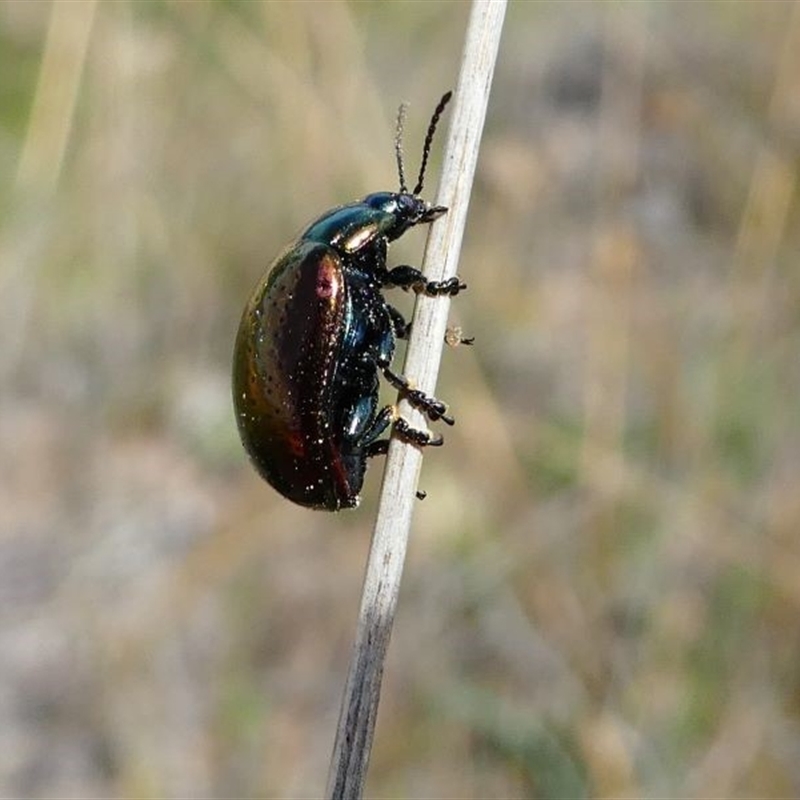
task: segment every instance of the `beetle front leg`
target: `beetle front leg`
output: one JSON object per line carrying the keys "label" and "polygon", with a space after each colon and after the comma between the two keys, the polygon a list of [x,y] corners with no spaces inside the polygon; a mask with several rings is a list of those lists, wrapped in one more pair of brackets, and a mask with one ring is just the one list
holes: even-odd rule
{"label": "beetle front leg", "polygon": [[417,294],[424,294],[428,296],[439,296],[443,295],[454,296],[468,287],[457,275],[444,281],[428,281],[419,269],[406,265],[400,265],[386,272],[385,279],[385,284],[399,287],[405,290],[412,290]]}
{"label": "beetle front leg", "polygon": [[419,390],[413,388],[405,377],[393,373],[388,367],[383,367],[383,374],[392,386],[403,394],[411,405],[423,412],[433,421],[441,420],[450,426],[454,425],[454,419],[447,414],[447,406],[442,401],[430,396]]}

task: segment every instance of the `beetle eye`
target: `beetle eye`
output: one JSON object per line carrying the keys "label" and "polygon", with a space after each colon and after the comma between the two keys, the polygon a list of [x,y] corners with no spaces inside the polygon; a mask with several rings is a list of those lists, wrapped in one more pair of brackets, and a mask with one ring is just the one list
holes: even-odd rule
{"label": "beetle eye", "polygon": [[406,193],[397,195],[397,199],[398,211],[405,215],[413,215],[418,205],[419,201],[415,196]]}
{"label": "beetle eye", "polygon": [[425,204],[417,197],[407,192],[402,192],[389,195],[383,194],[379,194],[373,195],[367,198],[368,202],[372,196],[379,202],[380,209],[389,214],[397,216],[398,218],[407,222],[412,220],[416,221],[421,213],[425,208]]}

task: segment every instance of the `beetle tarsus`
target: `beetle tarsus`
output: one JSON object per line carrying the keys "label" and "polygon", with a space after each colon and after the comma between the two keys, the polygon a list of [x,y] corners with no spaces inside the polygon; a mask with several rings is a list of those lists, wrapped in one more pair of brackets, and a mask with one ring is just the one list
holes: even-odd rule
{"label": "beetle tarsus", "polygon": [[451,278],[443,281],[426,281],[423,286],[416,284],[411,287],[417,294],[423,294],[434,297],[443,295],[454,296],[467,289],[467,284],[462,281],[457,275]]}
{"label": "beetle tarsus", "polygon": [[391,385],[405,396],[411,405],[426,414],[431,421],[442,421],[449,425],[454,425],[455,420],[447,412],[447,405],[436,398],[428,395],[418,389],[413,388],[407,378],[394,373],[386,366],[383,370],[384,375]]}
{"label": "beetle tarsus", "polygon": [[434,436],[427,431],[425,431],[411,427],[405,419],[399,417],[394,424],[394,430],[400,439],[409,443],[422,447],[431,446],[435,447],[442,446],[444,441],[443,437],[439,435]]}
{"label": "beetle tarsus", "polygon": [[445,295],[453,297],[468,287],[458,276],[442,281],[428,281],[420,270],[409,265],[401,265],[388,270],[384,278],[385,284],[398,287],[407,291],[411,290],[418,294],[423,294],[433,297]]}

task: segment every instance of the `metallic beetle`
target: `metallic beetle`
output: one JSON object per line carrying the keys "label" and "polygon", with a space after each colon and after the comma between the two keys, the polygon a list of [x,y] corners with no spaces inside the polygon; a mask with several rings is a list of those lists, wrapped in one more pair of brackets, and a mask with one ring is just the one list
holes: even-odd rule
{"label": "metallic beetle", "polygon": [[379,373],[431,419],[454,424],[443,403],[412,388],[406,379],[390,370],[396,337],[405,338],[410,328],[399,312],[386,302],[381,289],[394,286],[433,296],[455,294],[467,287],[457,277],[441,282],[428,282],[418,270],[407,265],[386,269],[388,244],[415,225],[430,223],[448,211],[419,198],[435,127],[451,96],[448,91],[437,106],[427,131],[418,183],[412,193],[406,189],[401,146],[404,106],[399,110],[396,145],[400,192],[380,192],[324,213],[279,255],[255,288],[243,312],[235,346],[233,366],[233,399],[241,440],[258,472],[283,496],[303,506],[331,511],[357,506],[368,458],[388,452],[388,439],[379,438],[392,423],[399,437],[421,446],[442,444],[442,438],[410,427],[391,406],[378,409]]}

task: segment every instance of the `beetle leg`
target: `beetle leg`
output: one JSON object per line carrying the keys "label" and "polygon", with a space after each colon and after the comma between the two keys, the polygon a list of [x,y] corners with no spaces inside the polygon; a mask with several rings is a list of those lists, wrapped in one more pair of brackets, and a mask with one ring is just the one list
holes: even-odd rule
{"label": "beetle leg", "polygon": [[377,456],[385,455],[387,454],[390,441],[389,439],[383,439],[372,442],[364,448],[364,453],[365,457],[369,458]]}
{"label": "beetle leg", "polygon": [[381,452],[369,452],[371,448],[378,444],[377,438],[386,430],[397,415],[397,411],[394,406],[390,405],[383,408],[376,416],[370,425],[361,436],[360,443],[368,451],[368,455],[377,455]]}
{"label": "beetle leg", "polygon": [[406,265],[400,265],[386,272],[384,279],[385,284],[399,287],[405,290],[411,289],[417,294],[424,294],[430,296],[436,296],[445,295],[454,296],[468,287],[457,275],[444,281],[428,281],[419,269]]}
{"label": "beetle leg", "polygon": [[393,329],[396,337],[400,339],[408,339],[411,329],[412,323],[406,321],[401,312],[387,303],[386,307],[390,315]]}
{"label": "beetle leg", "polygon": [[428,446],[441,446],[444,441],[442,435],[433,436],[428,431],[412,428],[403,418],[399,418],[395,421],[394,430],[401,439],[407,442],[421,447]]}
{"label": "beetle leg", "polygon": [[390,439],[377,439],[388,427],[397,416],[397,410],[395,406],[390,405],[385,407],[378,413],[369,429],[364,434],[362,442],[365,457],[369,458],[382,455],[387,455]]}
{"label": "beetle leg", "polygon": [[433,421],[441,420],[450,425],[454,425],[454,419],[447,414],[447,406],[441,401],[417,389],[412,388],[408,380],[404,377],[395,374],[387,367],[383,367],[383,373],[389,383],[406,397],[411,405],[423,412]]}
{"label": "beetle leg", "polygon": [[[397,416],[397,409],[393,406],[387,406],[379,414],[370,430],[364,436],[377,436],[384,431],[392,419],[394,420],[394,429],[401,440],[420,446],[440,446],[444,443],[442,435],[434,436],[427,431],[411,427],[405,420]],[[364,451],[366,458],[387,454],[389,445],[390,439],[378,439],[369,441],[365,444]]]}

